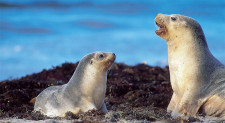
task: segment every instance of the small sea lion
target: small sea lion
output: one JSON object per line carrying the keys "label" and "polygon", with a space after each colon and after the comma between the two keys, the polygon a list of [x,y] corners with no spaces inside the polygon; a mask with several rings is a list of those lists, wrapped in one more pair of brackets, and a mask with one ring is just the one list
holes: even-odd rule
{"label": "small sea lion", "polygon": [[100,110],[104,113],[107,113],[107,109],[104,101],[106,90],[107,72],[110,68],[114,62],[116,57],[114,53],[95,52],[87,55],[82,58],[68,83],[63,85],[57,86],[53,86],[49,87],[44,90],[37,96],[34,107],[34,111],[40,111],[41,113],[50,117],[57,117],[55,116],[64,117],[65,113],[69,111],[75,114],[79,112],[85,112],[92,109]]}
{"label": "small sea lion", "polygon": [[185,116],[196,116],[197,112],[200,112],[206,115],[212,116],[225,117],[225,66],[216,59],[211,53],[209,49],[202,29],[199,23],[193,19],[189,17],[184,16],[175,14],[171,15],[158,14],[155,19],[155,21],[159,28],[156,30],[156,34],[162,38],[167,42],[168,46],[168,58],[170,74],[171,83],[173,91],[172,97],[167,109],[168,112],[171,112],[172,117]]}

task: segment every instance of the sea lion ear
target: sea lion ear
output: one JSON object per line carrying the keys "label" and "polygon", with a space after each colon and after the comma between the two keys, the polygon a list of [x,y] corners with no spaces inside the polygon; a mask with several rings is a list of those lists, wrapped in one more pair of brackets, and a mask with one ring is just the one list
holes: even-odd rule
{"label": "sea lion ear", "polygon": [[187,29],[188,27],[188,25],[186,21],[184,24],[184,25]]}
{"label": "sea lion ear", "polygon": [[90,64],[93,64],[93,62],[94,61],[90,60]]}

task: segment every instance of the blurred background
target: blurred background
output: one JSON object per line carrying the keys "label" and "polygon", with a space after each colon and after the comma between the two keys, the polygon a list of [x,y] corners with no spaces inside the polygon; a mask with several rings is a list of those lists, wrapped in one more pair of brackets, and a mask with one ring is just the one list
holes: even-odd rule
{"label": "blurred background", "polygon": [[48,69],[66,62],[77,62],[86,54],[97,51],[114,52],[117,56],[116,62],[122,62],[129,65],[135,65],[146,61],[148,65],[163,67],[167,65],[167,46],[166,42],[155,34],[156,27],[154,20],[157,13],[172,14],[180,14],[192,17],[200,23],[204,31],[210,49],[214,56],[220,60],[225,65],[225,1],[223,0],[161,0],[0,0],[0,80],[12,79],[31,74],[35,72],[39,72],[43,69]]}

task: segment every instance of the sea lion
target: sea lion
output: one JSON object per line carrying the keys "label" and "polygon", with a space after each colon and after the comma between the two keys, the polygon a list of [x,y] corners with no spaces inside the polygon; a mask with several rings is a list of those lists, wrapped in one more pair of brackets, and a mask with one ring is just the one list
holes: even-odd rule
{"label": "sea lion", "polygon": [[69,111],[75,114],[79,112],[85,112],[92,109],[100,110],[104,113],[107,113],[107,109],[104,101],[106,90],[107,72],[110,68],[114,62],[116,57],[114,53],[95,52],[87,55],[82,58],[68,83],[60,86],[53,86],[49,87],[44,90],[37,96],[34,107],[34,111],[40,111],[41,113],[50,117],[57,117],[55,116],[64,117],[65,113]]}
{"label": "sea lion", "polygon": [[158,14],[155,18],[155,23],[160,27],[156,30],[156,34],[162,38],[167,42],[168,46],[168,59],[170,74],[171,83],[173,91],[173,94],[170,102],[167,108],[167,112],[171,112],[172,117],[176,117],[181,116],[187,117],[192,116],[192,117],[196,116],[197,112],[200,112],[206,115],[212,116],[225,117],[225,66],[221,63],[213,56],[209,50],[203,31],[199,23],[193,19],[189,17],[184,16],[175,14],[171,15]]}

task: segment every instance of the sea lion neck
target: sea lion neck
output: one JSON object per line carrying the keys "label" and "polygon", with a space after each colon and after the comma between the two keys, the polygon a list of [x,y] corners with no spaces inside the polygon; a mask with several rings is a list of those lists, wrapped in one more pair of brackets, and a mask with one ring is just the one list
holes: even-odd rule
{"label": "sea lion neck", "polygon": [[198,52],[194,55],[201,55],[201,56],[205,54],[206,55],[211,54],[208,48],[204,35],[196,35],[191,31],[187,31],[185,34],[185,36],[181,35],[176,36],[172,37],[172,35],[170,38],[167,42],[169,53],[172,54],[177,52],[184,53],[183,55],[188,54],[190,54],[192,52]]}
{"label": "sea lion neck", "polygon": [[[107,73],[102,71],[99,71],[95,68],[90,67],[89,65],[84,65],[82,64],[78,66],[79,71],[75,71],[73,75],[67,84],[67,90],[70,90],[72,92],[75,88],[76,92],[78,90],[80,90],[81,94],[84,95],[89,95],[93,94],[94,89],[100,84],[106,85],[106,77]],[[83,89],[85,88],[90,88],[88,89]],[[82,66],[82,70],[81,68]]]}

